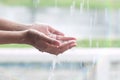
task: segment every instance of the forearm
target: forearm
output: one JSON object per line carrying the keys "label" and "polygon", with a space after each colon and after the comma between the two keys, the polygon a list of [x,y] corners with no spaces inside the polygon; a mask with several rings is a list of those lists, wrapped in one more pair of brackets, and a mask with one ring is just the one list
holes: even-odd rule
{"label": "forearm", "polygon": [[25,44],[26,43],[25,40],[25,31],[0,31],[0,44],[9,44],[14,43],[21,44]]}
{"label": "forearm", "polygon": [[13,31],[20,31],[29,29],[29,27],[27,25],[18,23],[17,22],[13,22],[8,20],[2,19],[0,17],[0,30]]}

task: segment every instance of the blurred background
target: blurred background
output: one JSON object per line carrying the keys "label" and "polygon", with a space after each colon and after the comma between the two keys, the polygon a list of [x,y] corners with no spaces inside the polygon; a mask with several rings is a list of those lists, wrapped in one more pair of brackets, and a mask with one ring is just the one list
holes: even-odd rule
{"label": "blurred background", "polygon": [[33,80],[31,79],[38,80],[92,80],[120,80],[120,54],[119,56],[120,50],[119,51],[120,43],[120,0],[0,0],[0,17],[3,18],[21,23],[30,24],[37,22],[51,25],[53,27],[63,32],[68,36],[73,36],[77,38],[77,47],[64,53],[63,55],[56,56],[45,53],[43,54],[32,47],[28,45],[8,44],[10,45],[0,45],[0,80],[7,80],[5,79],[12,80]]}

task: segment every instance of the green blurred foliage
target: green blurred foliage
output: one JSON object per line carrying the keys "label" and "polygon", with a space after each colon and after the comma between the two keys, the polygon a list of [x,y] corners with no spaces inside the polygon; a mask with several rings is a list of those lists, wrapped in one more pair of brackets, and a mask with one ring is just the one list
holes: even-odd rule
{"label": "green blurred foliage", "polygon": [[24,44],[4,44],[2,45],[1,43],[0,48],[32,48],[32,46]]}
{"label": "green blurred foliage", "polygon": [[[90,46],[90,40],[88,39],[84,39],[82,40],[78,40],[77,43],[77,47],[80,48],[91,48],[89,47],[94,48],[98,48],[96,47],[103,48],[120,48],[120,39],[93,39],[92,42],[92,46]],[[0,48],[32,48],[32,46],[23,44],[3,44],[5,45],[0,45]]]}
{"label": "green blurred foliage", "polygon": [[86,39],[82,39],[84,40],[78,40],[77,43],[77,47],[90,48],[88,47],[97,48],[95,47],[104,48],[111,48],[109,47],[115,48],[119,48],[120,46],[120,39],[92,39],[92,43],[91,41],[92,45],[91,47],[90,44],[90,40]]}
{"label": "green blurred foliage", "polygon": [[[89,5],[89,8],[93,9],[91,8],[108,8],[112,9],[112,8],[116,9],[120,8],[120,0],[40,0],[40,3],[38,5],[41,7],[54,7],[56,5],[59,7],[70,7],[73,3],[74,1],[75,3],[76,8],[79,8],[82,2],[83,3],[84,1],[84,8],[87,8]],[[0,0],[0,3],[4,5],[15,6],[25,6],[29,7],[34,5],[33,2],[34,1],[38,1],[36,0]]]}

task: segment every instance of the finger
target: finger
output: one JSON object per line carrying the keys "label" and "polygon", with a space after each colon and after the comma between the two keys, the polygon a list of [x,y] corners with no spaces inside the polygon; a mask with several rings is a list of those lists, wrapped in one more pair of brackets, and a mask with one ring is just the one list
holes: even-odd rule
{"label": "finger", "polygon": [[66,43],[65,43],[58,48],[58,54],[62,53],[67,50],[73,48],[71,47],[75,47],[76,46],[76,42],[74,41],[70,41]]}
{"label": "finger", "polygon": [[61,32],[51,27],[49,27],[49,31],[53,34],[64,36],[64,33]]}
{"label": "finger", "polygon": [[76,40],[76,38],[72,37],[68,37],[60,36],[56,36],[56,39],[62,41],[67,41],[72,40]]}
{"label": "finger", "polygon": [[45,51],[51,54],[57,55],[60,54],[69,49],[71,49],[71,48],[76,46],[76,43],[74,41],[70,41],[70,42],[62,44],[60,47],[56,47],[56,46],[49,45],[49,47],[47,47]]}
{"label": "finger", "polygon": [[39,36],[43,39],[41,40],[48,42],[50,44],[58,46],[60,45],[60,42],[54,39],[49,37],[44,34],[40,34]]}

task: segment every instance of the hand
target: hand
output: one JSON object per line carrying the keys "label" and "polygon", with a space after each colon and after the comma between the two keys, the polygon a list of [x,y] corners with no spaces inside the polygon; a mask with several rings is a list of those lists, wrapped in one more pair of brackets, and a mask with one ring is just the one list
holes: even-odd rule
{"label": "hand", "polygon": [[[75,40],[68,40],[72,38],[70,37],[56,37],[61,40],[62,39],[63,41],[63,38],[65,42],[61,43],[59,41],[49,37],[46,35],[36,30],[30,29],[31,30],[27,30],[26,35],[26,39],[25,37],[27,44],[29,44],[33,46],[39,50],[43,52],[47,52],[52,54],[57,55],[64,52],[65,51],[75,46],[76,46],[76,44]],[[66,41],[67,39],[67,43]]]}
{"label": "hand", "polygon": [[42,24],[33,24],[28,26],[32,29],[33,29],[37,30],[43,33],[48,36],[52,34],[54,35],[58,35],[63,36],[65,35],[61,32],[55,29],[48,25]]}
{"label": "hand", "polygon": [[34,29],[45,34],[46,36],[47,34],[47,36],[60,41],[61,42],[69,41],[72,40],[76,40],[76,38],[72,37],[64,37],[64,34],[61,32],[55,29],[48,25],[42,24],[33,24],[28,26],[32,29]]}

